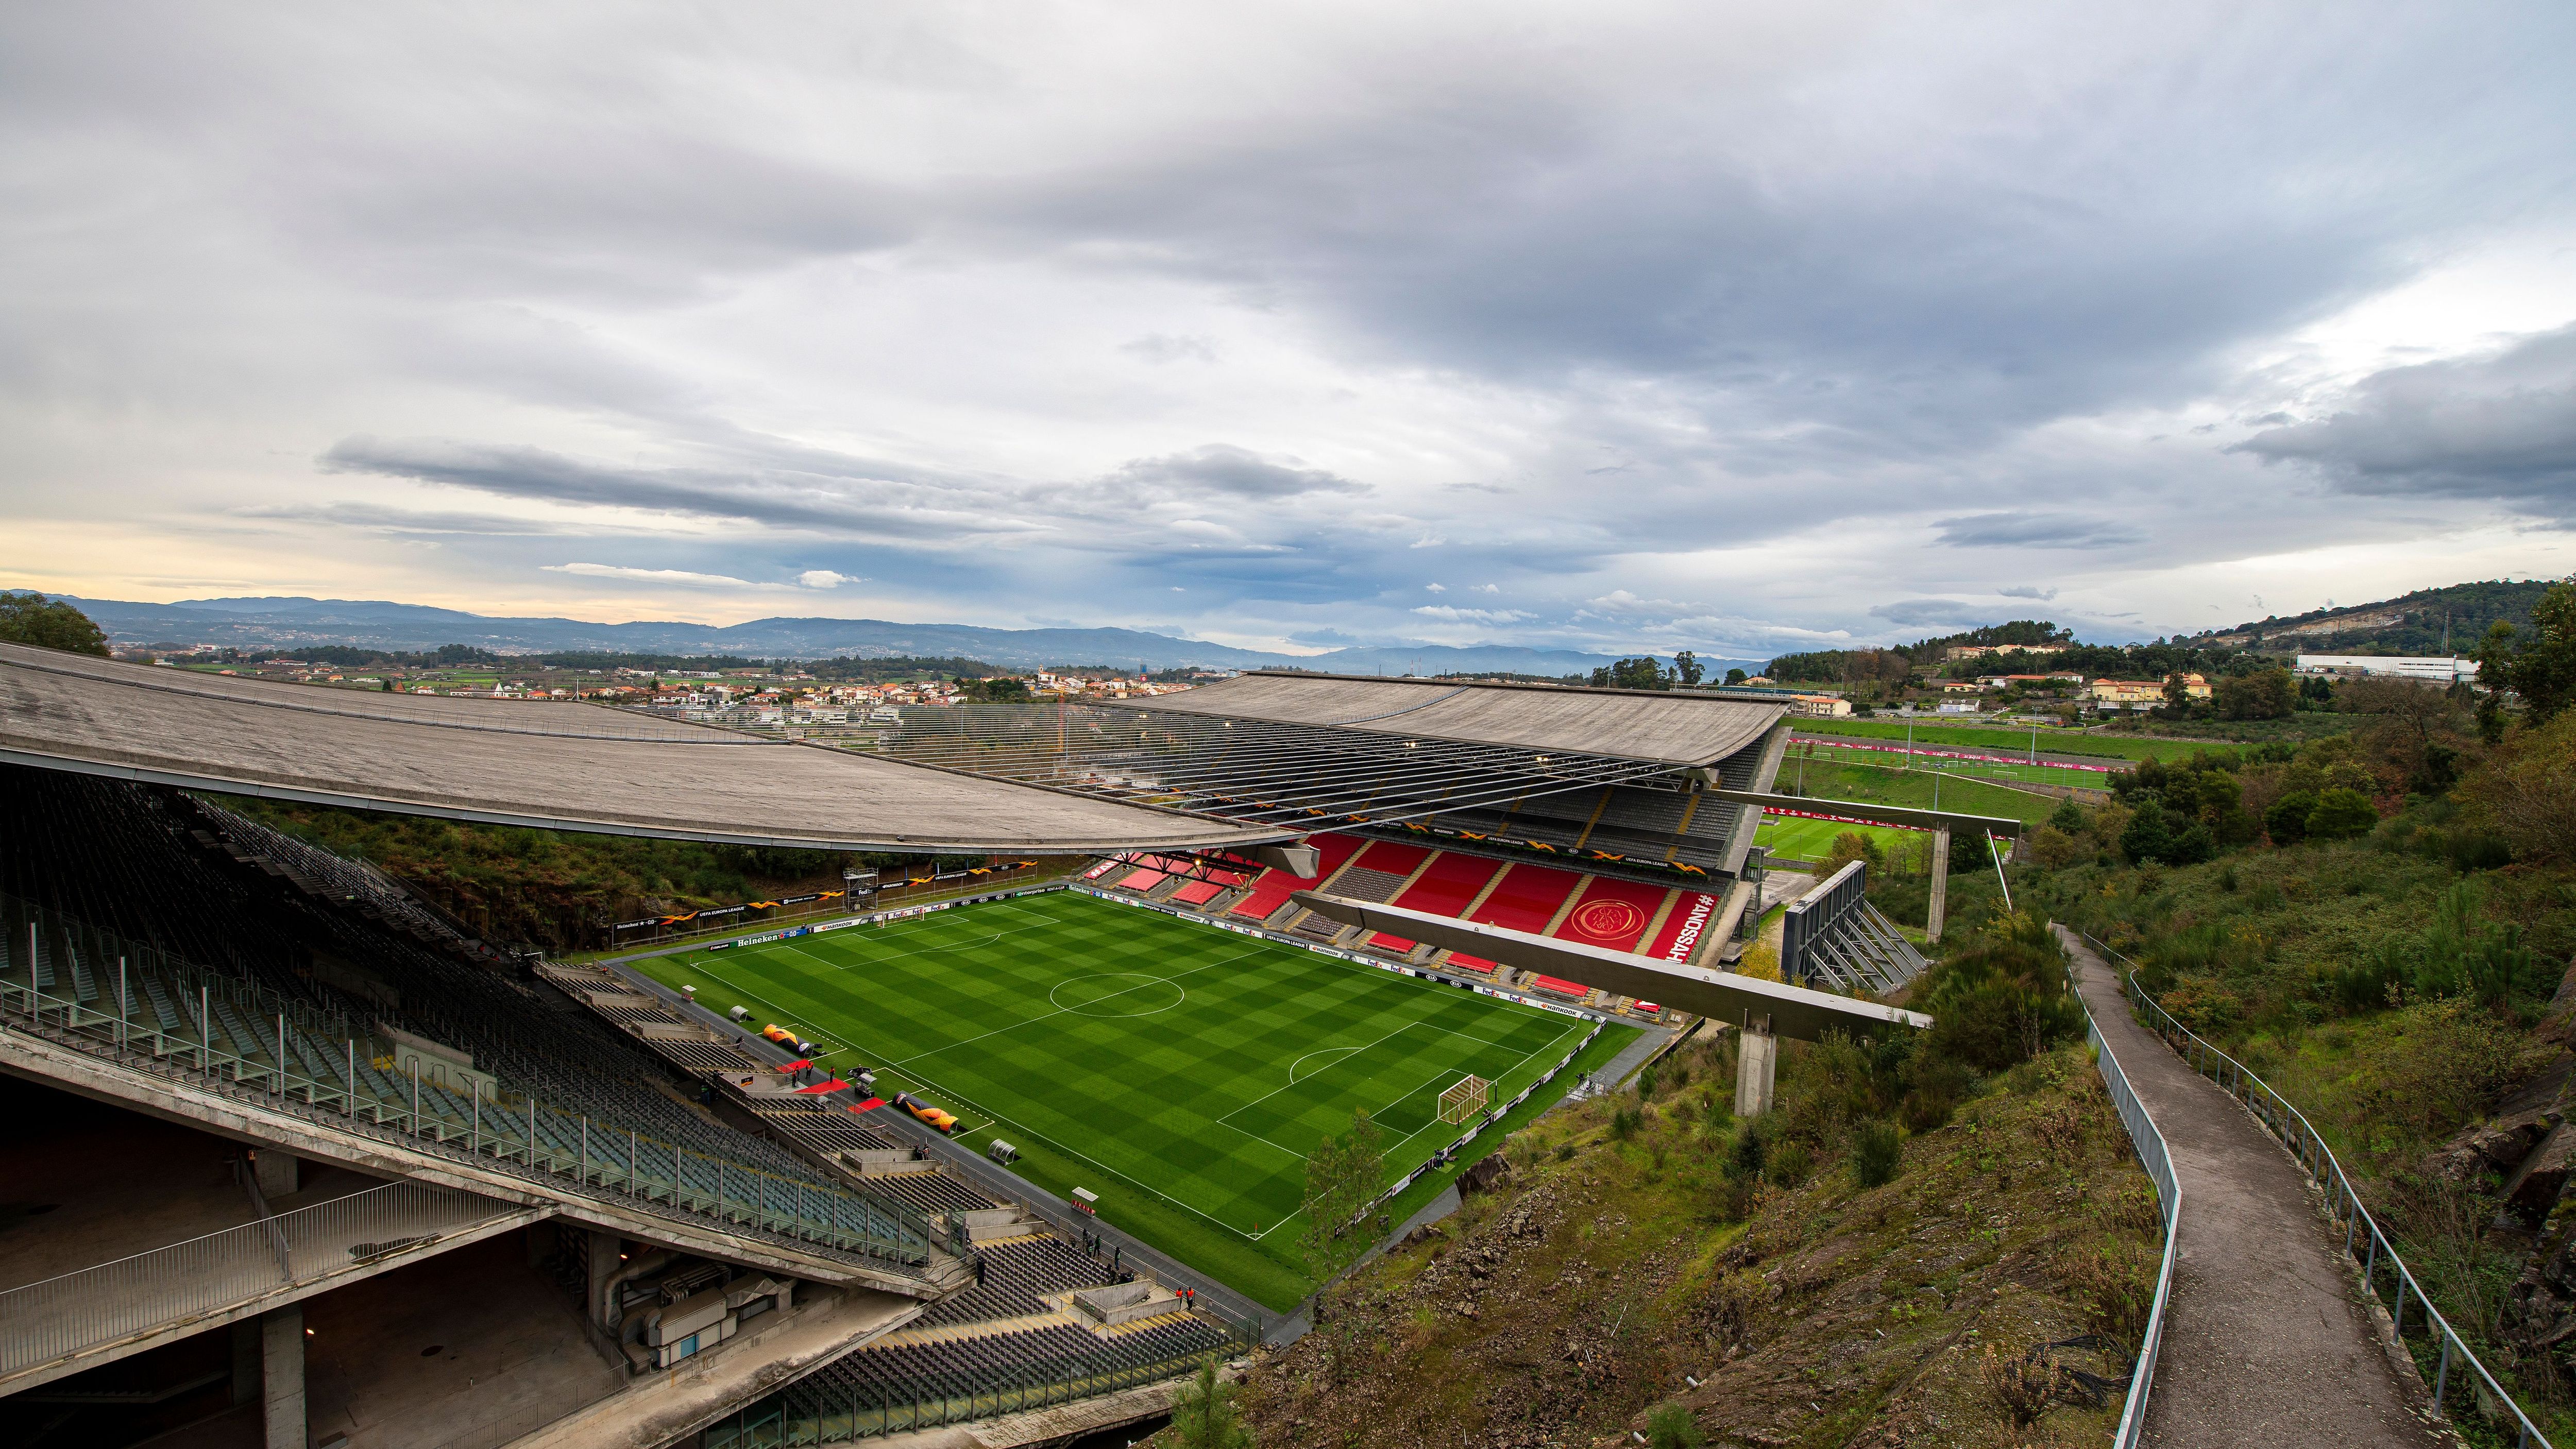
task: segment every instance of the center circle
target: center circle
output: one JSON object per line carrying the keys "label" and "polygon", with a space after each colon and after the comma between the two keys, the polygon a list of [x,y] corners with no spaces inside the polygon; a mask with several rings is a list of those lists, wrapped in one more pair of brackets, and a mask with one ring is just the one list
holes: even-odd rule
{"label": "center circle", "polygon": [[1065,979],[1050,991],[1050,1000],[1057,1008],[1079,1015],[1108,1018],[1152,1015],[1174,1008],[1185,999],[1185,990],[1171,981],[1141,973],[1112,973]]}

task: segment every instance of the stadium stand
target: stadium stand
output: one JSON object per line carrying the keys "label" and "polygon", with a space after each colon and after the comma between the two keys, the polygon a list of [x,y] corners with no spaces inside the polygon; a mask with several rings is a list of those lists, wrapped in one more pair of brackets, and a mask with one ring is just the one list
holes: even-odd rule
{"label": "stadium stand", "polygon": [[[613,1034],[578,1015],[548,1010],[526,985],[317,903],[283,869],[216,868],[187,825],[192,813],[155,788],[14,768],[0,769],[0,928],[12,946],[0,987],[21,1012],[40,994],[71,1042],[291,1099],[317,1116],[397,1134],[408,1144],[471,1156],[723,1225],[724,1231],[795,1242],[921,1282],[933,1273],[930,1226],[918,1213],[834,1183],[770,1142],[727,1129],[676,1099],[668,1075]],[[111,969],[123,960],[128,1005],[121,1049],[98,1038],[119,1016]],[[318,862],[294,857],[307,883],[331,873]]]}
{"label": "stadium stand", "polygon": [[1527,864],[1514,864],[1486,897],[1470,918],[1477,923],[1535,934],[1544,933],[1562,904],[1581,880],[1575,873]]}
{"label": "stadium stand", "polygon": [[1338,833],[1322,833],[1311,837],[1308,843],[1316,848],[1320,859],[1316,876],[1298,877],[1278,868],[1266,870],[1253,880],[1251,893],[1233,907],[1232,914],[1255,920],[1268,920],[1282,908],[1294,891],[1314,889],[1323,881],[1329,879],[1367,843],[1354,836]]}
{"label": "stadium stand", "polygon": [[[1391,902],[1401,907],[1456,916],[1466,910],[1502,867],[1492,860],[1441,851],[1415,876],[1413,884]],[[1409,953],[1417,943],[1385,933],[1377,933],[1370,938],[1371,945],[1400,954]]]}
{"label": "stadium stand", "polygon": [[1587,877],[1572,909],[1568,911],[1554,933],[1557,937],[1623,951],[1631,950],[1656,919],[1673,893],[1669,888],[1648,887],[1632,882],[1596,876]]}
{"label": "stadium stand", "polygon": [[1722,897],[1714,892],[1684,890],[1677,893],[1677,897],[1651,941],[1641,952],[1660,960],[1688,962],[1695,959],[1703,943],[1710,941],[1709,931],[1722,907]]}
{"label": "stadium stand", "polygon": [[949,1337],[934,1329],[909,1329],[843,1357],[755,1407],[707,1429],[707,1449],[748,1449],[755,1445],[835,1442],[967,1422],[1167,1379],[1189,1372],[1202,1358],[1242,1347],[1241,1340],[1203,1314],[1175,1313],[1101,1333],[1052,1309],[1053,1323],[1033,1315],[1005,1321],[1026,1325],[1016,1332]]}

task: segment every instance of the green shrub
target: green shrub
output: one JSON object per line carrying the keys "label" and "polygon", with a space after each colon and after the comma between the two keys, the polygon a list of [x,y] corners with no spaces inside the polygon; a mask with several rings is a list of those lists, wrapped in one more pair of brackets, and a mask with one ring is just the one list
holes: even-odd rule
{"label": "green shrub", "polygon": [[1855,1133],[1852,1161],[1855,1178],[1860,1188],[1869,1189],[1883,1185],[1894,1178],[1902,1164],[1902,1139],[1896,1124],[1882,1120],[1871,1120],[1861,1124]]}
{"label": "green shrub", "polygon": [[1771,1152],[1765,1175],[1768,1180],[1786,1187],[1793,1187],[1803,1184],[1813,1172],[1813,1157],[1808,1147],[1802,1142],[1791,1141],[1783,1143]]}
{"label": "green shrub", "polygon": [[1703,1449],[1708,1441],[1690,1411],[1677,1404],[1667,1404],[1658,1407],[1649,1414],[1646,1427],[1647,1442],[1651,1449]]}

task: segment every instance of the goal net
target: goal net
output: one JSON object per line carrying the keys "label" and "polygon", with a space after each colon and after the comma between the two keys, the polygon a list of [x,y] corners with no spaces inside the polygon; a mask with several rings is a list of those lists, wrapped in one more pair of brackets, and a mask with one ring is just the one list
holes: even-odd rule
{"label": "goal net", "polygon": [[1465,1122],[1483,1113],[1489,1105],[1492,1083],[1470,1074],[1442,1092],[1439,1101],[1439,1121],[1452,1124]]}

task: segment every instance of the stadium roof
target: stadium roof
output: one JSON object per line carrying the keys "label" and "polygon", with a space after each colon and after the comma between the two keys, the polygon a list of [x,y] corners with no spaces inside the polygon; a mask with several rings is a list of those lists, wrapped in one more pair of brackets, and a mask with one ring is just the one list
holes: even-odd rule
{"label": "stadium roof", "polygon": [[721,730],[589,705],[339,690],[138,665],[0,643],[0,761],[230,792],[434,816],[583,831],[767,845],[930,852],[1076,852],[1248,845],[1294,832],[967,775],[826,747],[758,740]]}
{"label": "stadium roof", "polygon": [[1170,695],[1127,701],[906,709],[882,748],[894,758],[982,777],[1193,811],[1250,825],[1310,829],[1405,823],[1584,789],[1663,778],[1759,752],[1785,706],[1646,692],[1264,673]]}
{"label": "stadium roof", "polygon": [[1785,704],[1682,693],[1259,671],[1154,701],[1159,709],[1286,723],[1340,727],[1403,736],[1566,752],[1684,767],[1711,765],[1759,739],[1785,714]]}

